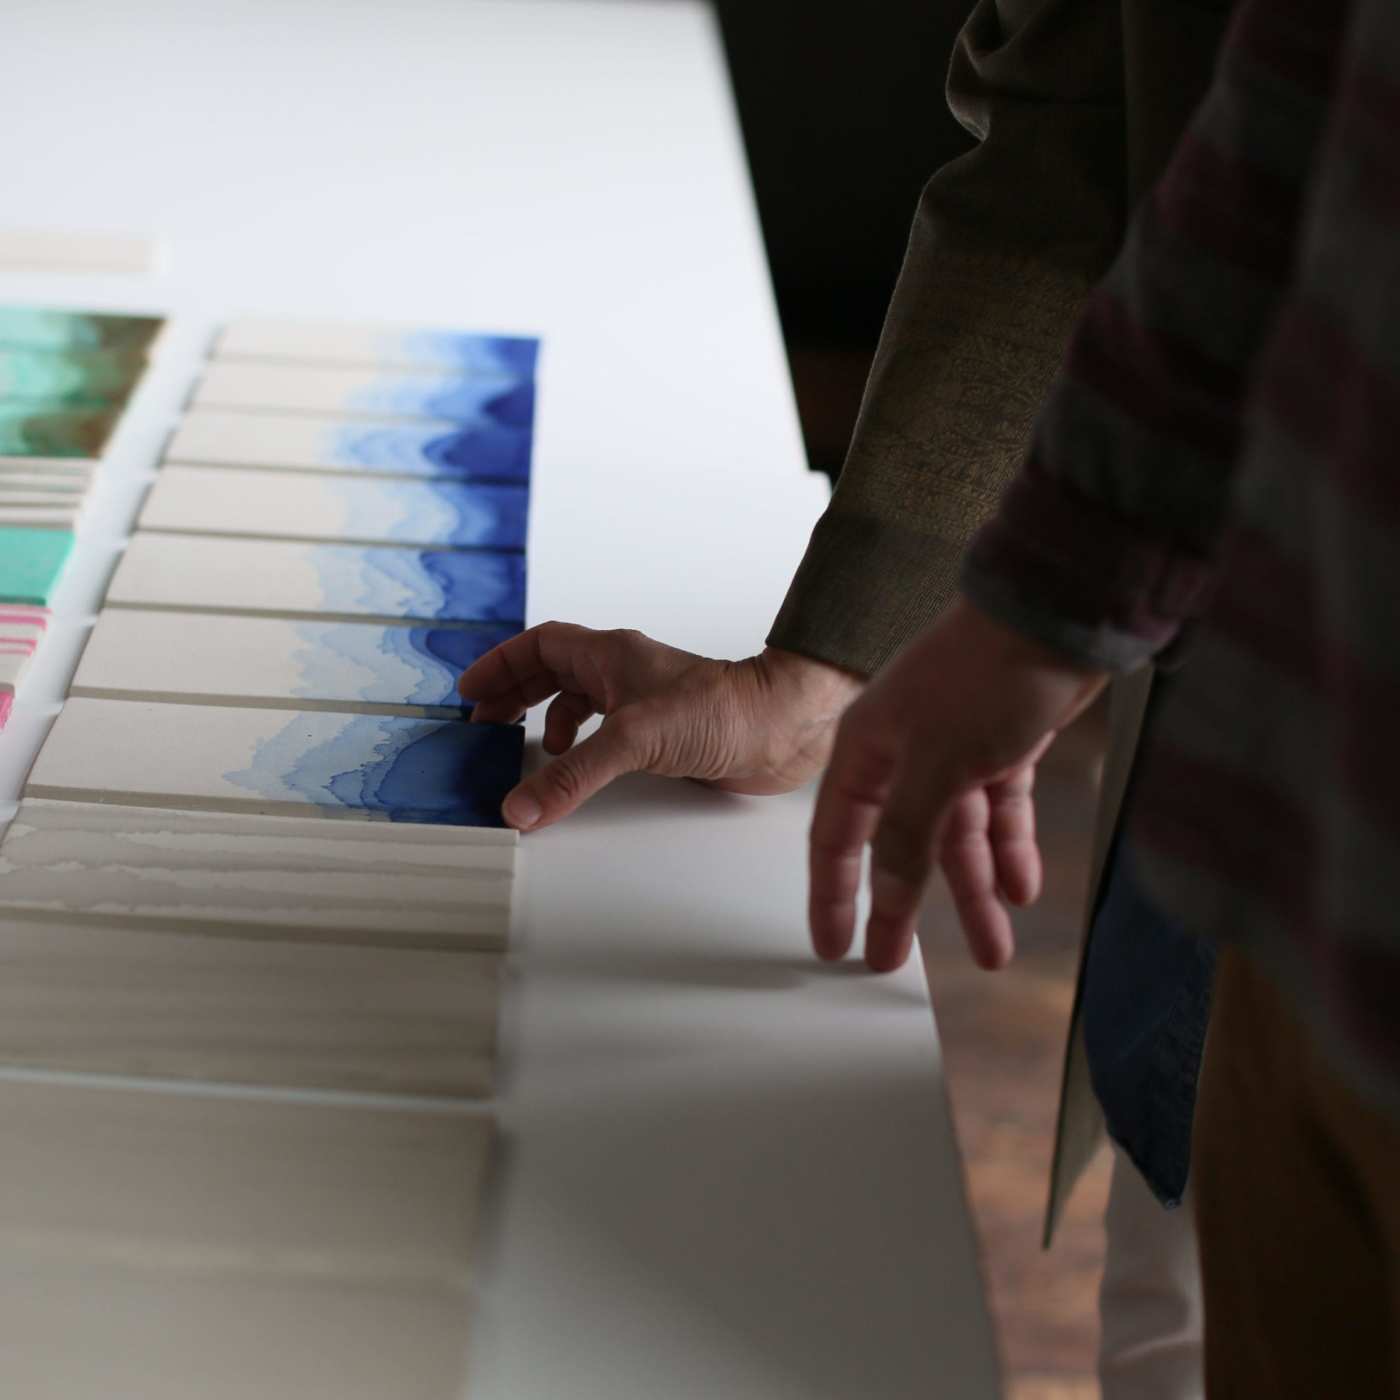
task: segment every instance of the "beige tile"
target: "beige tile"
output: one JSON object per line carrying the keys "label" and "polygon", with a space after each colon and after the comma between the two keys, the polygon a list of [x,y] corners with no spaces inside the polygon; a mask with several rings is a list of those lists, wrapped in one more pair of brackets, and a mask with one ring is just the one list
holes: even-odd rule
{"label": "beige tile", "polygon": [[491,1120],[474,1114],[163,1091],[0,1079],[0,1119],[5,1125],[5,1166],[0,1175],[0,1260],[14,1247],[64,1257],[194,1275],[281,1275],[313,1279],[463,1287],[467,1278],[479,1196],[492,1136]]}
{"label": "beige tile", "polygon": [[493,1077],[501,962],[498,954],[356,947],[150,931],[102,922],[84,923],[0,912],[0,1065],[122,1075],[379,1093],[475,1097],[489,1094]]}
{"label": "beige tile", "polygon": [[516,834],[505,830],[300,818],[27,798],[0,841],[0,906],[147,929],[155,924],[185,931],[384,945],[499,950],[508,939]]}
{"label": "beige tile", "polygon": [[445,1287],[376,1286],[323,1279],[136,1268],[8,1247],[0,1259],[0,1353],[4,1392],[18,1400],[461,1400],[467,1341],[467,1299]]}

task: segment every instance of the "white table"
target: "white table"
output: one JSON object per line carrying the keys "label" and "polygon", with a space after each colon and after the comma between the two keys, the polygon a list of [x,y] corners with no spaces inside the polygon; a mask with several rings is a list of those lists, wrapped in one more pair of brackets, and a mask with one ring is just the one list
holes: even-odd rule
{"label": "white table", "polygon": [[[173,331],[117,440],[58,603],[58,622],[0,747],[0,800],[11,799],[63,692],[108,571],[215,324],[237,313],[332,315],[538,331],[545,337],[531,557],[531,617],[637,627],[694,649],[736,656],[758,647],[821,503],[820,479],[807,475],[717,34],[705,8],[688,3],[263,0],[47,0],[6,15],[0,55],[0,116],[27,139],[10,144],[0,220],[9,225],[159,233],[168,248],[167,268],[153,279],[0,275],[0,299],[169,310]],[[474,1400],[587,1400],[993,1397],[996,1370],[925,987],[916,966],[880,980],[811,962],[803,933],[803,838],[809,795],[751,803],[675,783],[624,781],[565,826],[527,841],[526,894],[505,1032],[504,1145],[492,1194],[473,1328]]]}

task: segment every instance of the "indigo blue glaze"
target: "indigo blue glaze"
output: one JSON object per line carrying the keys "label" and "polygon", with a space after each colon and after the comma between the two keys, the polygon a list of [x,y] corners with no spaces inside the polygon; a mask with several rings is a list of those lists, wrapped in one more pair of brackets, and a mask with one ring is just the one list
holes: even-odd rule
{"label": "indigo blue glaze", "polygon": [[451,699],[434,703],[456,703],[455,677],[496,646],[518,633],[519,629],[513,626],[492,626],[468,628],[410,628],[411,644],[416,651],[447,666],[454,676],[454,684]]}
{"label": "indigo blue glaze", "polygon": [[403,745],[379,745],[381,751],[374,760],[336,775],[326,786],[345,805],[383,813],[392,821],[471,826],[504,827],[501,809],[505,795],[520,781],[523,757],[523,727],[474,724],[456,720],[416,723],[417,733]]}
{"label": "indigo blue glaze", "polygon": [[524,549],[526,543],[529,490],[517,484],[465,483],[439,481],[431,483],[434,492],[456,511],[456,523],[441,541],[446,544],[489,549]]}
{"label": "indigo blue glaze", "polygon": [[340,808],[397,821],[458,825],[501,826],[501,800],[520,777],[524,732],[519,726],[475,725],[459,719],[437,720],[321,712],[291,714],[277,730],[256,742],[247,767],[222,774],[226,781],[265,800],[302,802],[325,808]]}
{"label": "indigo blue glaze", "polygon": [[533,424],[535,405],[535,388],[533,382],[526,381],[515,384],[488,397],[483,404],[483,410],[499,425],[520,429],[530,429]]}
{"label": "indigo blue glaze", "polygon": [[465,426],[460,431],[431,437],[422,443],[421,455],[446,475],[487,480],[528,480],[531,466],[532,434],[528,426],[513,426],[485,423],[480,426]]}
{"label": "indigo blue glaze", "polygon": [[373,376],[349,394],[345,408],[375,415],[400,415],[436,418],[471,423],[484,416],[506,426],[529,427],[533,417],[533,385],[505,375],[474,378],[442,373],[386,374]]}
{"label": "indigo blue glaze", "polygon": [[426,613],[429,617],[446,621],[514,622],[524,624],[526,600],[526,568],[523,554],[443,551],[420,551],[413,557],[432,588],[434,596],[433,610]]}

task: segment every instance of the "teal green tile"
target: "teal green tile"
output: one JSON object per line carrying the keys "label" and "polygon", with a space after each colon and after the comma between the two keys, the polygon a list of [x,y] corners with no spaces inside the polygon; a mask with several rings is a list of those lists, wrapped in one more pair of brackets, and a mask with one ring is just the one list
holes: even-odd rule
{"label": "teal green tile", "polygon": [[33,528],[0,528],[0,602],[48,606],[73,543],[71,531]]}

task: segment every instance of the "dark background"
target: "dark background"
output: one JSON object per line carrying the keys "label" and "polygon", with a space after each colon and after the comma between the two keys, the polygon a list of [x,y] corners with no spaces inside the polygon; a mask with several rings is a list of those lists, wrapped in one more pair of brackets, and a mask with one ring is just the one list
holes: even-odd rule
{"label": "dark background", "polygon": [[755,188],[810,464],[833,474],[839,469],[922,186],[939,166],[970,148],[972,141],[947,111],[944,89],[949,54],[973,0],[875,0],[862,6],[838,6],[794,0],[716,0]]}

